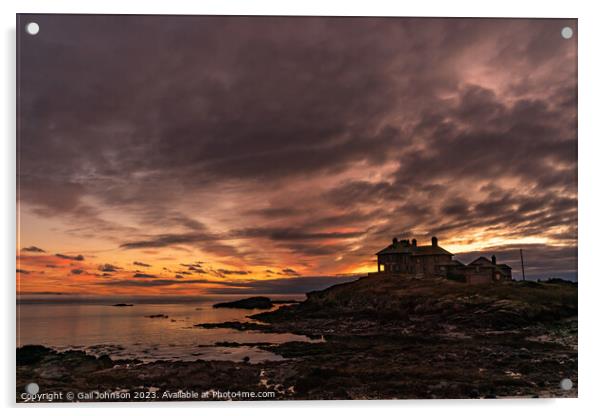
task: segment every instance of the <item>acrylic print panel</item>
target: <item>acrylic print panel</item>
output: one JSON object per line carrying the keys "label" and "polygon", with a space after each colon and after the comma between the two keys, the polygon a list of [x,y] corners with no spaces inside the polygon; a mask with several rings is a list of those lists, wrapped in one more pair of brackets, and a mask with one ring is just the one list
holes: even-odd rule
{"label": "acrylic print panel", "polygon": [[577,397],[577,21],[573,19],[513,19],[63,15],[18,15],[18,204],[16,401],[114,401],[485,398]]}

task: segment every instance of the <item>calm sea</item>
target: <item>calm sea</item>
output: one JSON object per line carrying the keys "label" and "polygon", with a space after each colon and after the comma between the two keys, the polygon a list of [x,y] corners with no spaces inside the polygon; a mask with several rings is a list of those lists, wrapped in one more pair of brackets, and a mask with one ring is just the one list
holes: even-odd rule
{"label": "calm sea", "polygon": [[[205,329],[193,326],[199,323],[234,321],[252,321],[248,316],[262,311],[220,308],[215,310],[212,305],[217,302],[238,299],[241,296],[204,299],[154,300],[150,299],[133,301],[117,300],[88,299],[63,301],[54,299],[20,300],[17,306],[17,345],[38,344],[48,346],[58,350],[79,349],[96,355],[107,354],[113,358],[136,358],[144,361],[167,360],[241,360],[246,356],[253,362],[283,359],[277,355],[252,346],[228,347],[217,347],[212,344],[219,342],[256,343],[262,342],[279,343],[291,341],[313,342],[308,337],[292,334],[268,334],[255,331],[239,331],[231,329]],[[118,302],[135,303],[133,307],[116,307],[111,305]],[[149,318],[148,315],[166,314],[169,318]],[[302,300],[306,296],[285,296],[289,299]]]}

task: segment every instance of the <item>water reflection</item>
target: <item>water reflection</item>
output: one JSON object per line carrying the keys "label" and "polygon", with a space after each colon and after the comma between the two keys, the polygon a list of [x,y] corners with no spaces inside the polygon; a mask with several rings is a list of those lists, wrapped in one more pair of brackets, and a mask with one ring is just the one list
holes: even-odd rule
{"label": "water reflection", "polygon": [[[17,345],[40,344],[61,350],[72,349],[83,349],[96,355],[107,354],[114,358],[136,358],[144,361],[167,360],[241,360],[248,356],[251,362],[283,359],[277,355],[252,346],[238,346],[232,347],[214,346],[215,343],[223,342],[252,344],[257,343],[281,343],[291,341],[315,342],[304,336],[292,334],[276,334],[253,331],[240,331],[224,328],[206,329],[192,326],[202,322],[251,321],[247,316],[260,311],[232,309],[213,309],[214,300],[192,303],[162,304],[136,304],[130,307],[116,307],[111,304],[92,304],[30,303],[18,305]],[[149,318],[148,316],[165,314],[168,318]]]}

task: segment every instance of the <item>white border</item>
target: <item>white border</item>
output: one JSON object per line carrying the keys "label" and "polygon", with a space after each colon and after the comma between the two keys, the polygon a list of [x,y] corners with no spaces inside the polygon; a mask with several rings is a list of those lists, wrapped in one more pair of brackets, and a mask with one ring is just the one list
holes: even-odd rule
{"label": "white border", "polygon": [[[198,1],[141,1],[105,0],[101,1],[24,0],[12,3],[1,1],[3,32],[1,78],[4,92],[0,101],[3,130],[0,193],[3,199],[0,205],[3,222],[1,243],[3,296],[2,314],[6,322],[2,336],[2,372],[0,390],[3,405],[14,411],[15,274],[15,13],[64,13],[197,14],[393,16],[527,17],[562,17],[579,18],[579,254],[579,331],[579,399],[545,400],[351,402],[213,403],[146,404],[144,413],[163,414],[170,409],[198,414],[214,413],[222,415],[244,413],[249,414],[281,413],[305,415],[309,412],[331,412],[337,408],[349,415],[363,415],[373,409],[379,413],[414,413],[457,415],[484,414],[506,416],[510,413],[544,412],[548,415],[587,414],[599,409],[601,337],[597,318],[600,314],[599,299],[602,294],[600,262],[596,255],[600,247],[596,237],[600,235],[602,188],[599,182],[601,159],[600,110],[602,62],[600,54],[602,37],[602,14],[594,1],[557,1],[535,2],[509,0],[495,2],[462,0],[448,1],[429,0],[406,2],[398,1],[312,0],[280,1],[276,0]],[[57,405],[34,409],[20,406],[20,412],[36,412],[50,415],[77,412],[106,415],[107,411],[123,414],[135,412],[131,404],[114,405],[87,404],[74,406]]]}

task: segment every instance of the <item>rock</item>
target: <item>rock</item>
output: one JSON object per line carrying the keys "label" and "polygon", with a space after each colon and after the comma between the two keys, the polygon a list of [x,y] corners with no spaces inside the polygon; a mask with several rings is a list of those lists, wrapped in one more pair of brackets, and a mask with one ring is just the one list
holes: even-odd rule
{"label": "rock", "polygon": [[463,333],[475,329],[509,330],[537,324],[544,324],[577,315],[577,285],[542,283],[528,285],[517,282],[510,282],[500,285],[484,285],[475,293],[475,287],[460,284],[443,279],[424,279],[420,280],[391,276],[375,276],[333,286],[324,290],[307,293],[307,300],[298,304],[284,306],[276,310],[253,315],[254,319],[272,323],[288,322],[288,326],[303,325],[302,321],[327,318],[340,322],[347,320],[354,324],[362,319],[374,322],[406,321],[412,319],[424,321],[421,326],[451,324],[457,326]]}
{"label": "rock", "polygon": [[216,343],[212,346],[231,348],[235,348],[243,346],[241,345],[243,344],[236,342],[232,342],[224,341],[222,342],[214,342]]}
{"label": "rock", "polygon": [[56,365],[45,365],[40,367],[38,371],[38,375],[41,379],[52,380],[65,380],[65,381],[69,379],[71,374],[69,370],[63,367]]}
{"label": "rock", "polygon": [[228,328],[235,329],[241,331],[255,330],[264,331],[269,330],[271,325],[259,324],[251,322],[227,321],[229,322],[215,323],[201,323],[193,325],[196,327],[201,327],[206,329],[221,328]]}
{"label": "rock", "polygon": [[111,306],[118,307],[129,307],[134,306],[133,304],[121,303],[116,303],[118,304],[114,304]]}
{"label": "rock", "polygon": [[165,319],[169,318],[168,315],[162,314],[154,314],[152,315],[148,315],[145,317],[150,318],[161,318]]}
{"label": "rock", "polygon": [[273,308],[274,304],[269,298],[265,297],[251,297],[249,298],[243,299],[231,302],[226,302],[214,304],[212,308],[228,308],[251,309],[268,309]]}
{"label": "rock", "polygon": [[[87,393],[91,391],[117,391],[125,388],[131,391],[150,391],[151,386],[158,389],[175,391],[196,388],[207,392],[212,389],[225,390],[230,388],[240,391],[256,391],[259,380],[259,368],[247,362],[210,361],[178,362],[159,361],[148,363],[137,363],[113,362],[107,357],[94,357],[79,351],[68,351],[61,353],[42,346],[43,349],[36,348],[36,352],[45,354],[40,361],[32,365],[18,365],[16,377],[16,397],[18,402],[23,402],[22,393],[26,385],[33,381],[39,384],[43,391],[70,391],[74,393]],[[81,401],[95,401],[94,397],[90,396]],[[63,393],[63,398],[55,401],[70,401]],[[26,348],[25,353],[33,352],[33,348]],[[23,350],[17,353],[23,358]],[[160,395],[158,400],[174,400],[164,399]],[[127,399],[117,401],[129,401]]]}
{"label": "rock", "polygon": [[27,345],[16,349],[16,362],[17,366],[22,365],[29,365],[37,363],[50,354],[54,352],[53,350],[44,346],[38,345]]}
{"label": "rock", "polygon": [[243,343],[223,341],[224,342],[216,342],[211,346],[220,347],[230,348],[247,347],[266,347],[271,346],[274,344],[267,342],[247,342]]}

